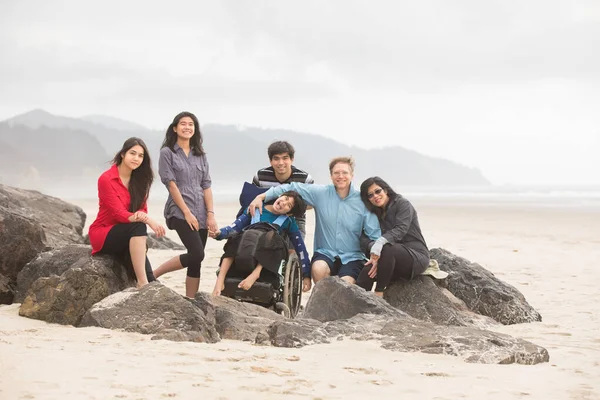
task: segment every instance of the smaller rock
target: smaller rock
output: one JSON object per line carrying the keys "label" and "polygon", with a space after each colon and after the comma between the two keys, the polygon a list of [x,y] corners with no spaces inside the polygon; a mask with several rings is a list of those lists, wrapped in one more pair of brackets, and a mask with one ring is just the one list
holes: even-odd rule
{"label": "smaller rock", "polygon": [[323,322],[352,318],[355,315],[364,313],[369,314],[382,314],[387,315],[391,318],[397,318],[408,317],[407,314],[391,306],[384,300],[376,296],[373,292],[368,292],[358,286],[348,284],[336,276],[324,278],[315,285],[311,295],[301,316],[302,318],[313,319]]}
{"label": "smaller rock", "polygon": [[268,333],[272,345],[278,347],[297,348],[312,344],[325,343],[330,343],[329,334],[323,327],[323,323],[315,320],[302,318],[293,320],[289,319],[273,322],[269,328]]}
{"label": "smaller rock", "polygon": [[97,303],[86,313],[81,322],[80,326],[97,326],[109,329],[116,329],[154,335],[153,339],[160,339],[214,343],[220,340],[219,336],[214,327],[214,321],[206,317],[205,313],[189,300],[157,282],[153,282],[138,290],[131,288],[112,295]]}
{"label": "smaller rock", "polygon": [[468,326],[488,327],[498,324],[494,319],[477,314],[467,308],[465,304],[446,289],[437,285],[433,278],[429,276],[418,276],[409,281],[404,280],[393,282],[384,292],[384,299],[391,305],[420,320],[445,325]]}
{"label": "smaller rock", "polygon": [[542,317],[526,300],[522,293],[512,286],[495,277],[493,273],[487,270],[480,265],[458,256],[446,250],[437,248],[430,250],[430,256],[438,261],[440,268],[449,273],[448,280],[448,290],[455,296],[463,301],[469,309],[479,314],[492,318],[498,322],[506,325],[529,322],[541,321]]}
{"label": "smaller rock", "polygon": [[183,245],[179,244],[165,236],[157,238],[155,233],[148,233],[147,244],[148,248],[154,249],[165,250],[184,250],[186,249]]}
{"label": "smaller rock", "polygon": [[261,306],[245,302],[241,302],[224,296],[213,296],[207,293],[198,292],[193,301],[206,315],[214,315],[216,328],[222,339],[230,339],[264,343],[264,336],[268,337],[267,330],[271,324],[275,321],[284,319],[284,317],[268,309]]}

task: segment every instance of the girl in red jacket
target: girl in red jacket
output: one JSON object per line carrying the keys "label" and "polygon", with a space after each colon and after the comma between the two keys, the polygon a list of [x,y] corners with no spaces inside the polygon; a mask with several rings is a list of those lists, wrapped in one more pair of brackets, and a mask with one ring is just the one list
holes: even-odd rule
{"label": "girl in red jacket", "polygon": [[146,145],[141,139],[132,137],[126,140],[121,150],[117,153],[112,161],[112,167],[101,175],[98,180],[99,211],[95,221],[91,225],[89,229],[89,236],[92,249],[92,254],[101,253],[113,255],[125,265],[133,268],[139,288],[154,280],[152,269],[146,254],[147,225],[155,232],[157,237],[165,236],[165,228],[154,221],[147,214],[147,200],[153,179],[153,174],[150,157]]}

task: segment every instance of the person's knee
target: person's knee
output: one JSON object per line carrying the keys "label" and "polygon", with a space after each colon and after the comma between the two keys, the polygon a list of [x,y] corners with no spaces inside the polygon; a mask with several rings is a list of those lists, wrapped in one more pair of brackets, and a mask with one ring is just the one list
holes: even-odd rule
{"label": "person's knee", "polygon": [[187,277],[198,278],[200,277],[201,262],[202,263],[205,254],[203,248],[188,249],[187,266]]}
{"label": "person's knee", "polygon": [[147,240],[147,236],[135,236],[131,237],[129,242],[131,247],[132,244],[133,245],[144,245],[145,247]]}
{"label": "person's knee", "polygon": [[368,274],[370,268],[369,267],[365,267],[360,273],[356,280],[356,285],[357,285],[367,291],[371,291],[373,286],[374,280],[375,279],[370,278]]}
{"label": "person's knee", "polygon": [[133,222],[135,223],[131,223],[131,233],[132,237],[142,236],[146,236],[147,234],[147,226],[145,223],[139,222]]}
{"label": "person's knee", "polygon": [[198,248],[194,248],[188,249],[188,253],[189,259],[190,264],[201,264],[205,256],[204,248],[200,247],[196,247]]}
{"label": "person's knee", "polygon": [[325,261],[318,260],[312,263],[311,270],[312,278],[315,283],[324,278],[330,276],[330,269],[328,265]]}
{"label": "person's knee", "polygon": [[380,258],[386,257],[385,258],[393,257],[394,251],[393,246],[391,245],[384,245],[382,248],[380,256]]}
{"label": "person's knee", "polygon": [[341,277],[342,280],[350,284],[355,284],[356,280],[352,277],[350,276],[345,276]]}

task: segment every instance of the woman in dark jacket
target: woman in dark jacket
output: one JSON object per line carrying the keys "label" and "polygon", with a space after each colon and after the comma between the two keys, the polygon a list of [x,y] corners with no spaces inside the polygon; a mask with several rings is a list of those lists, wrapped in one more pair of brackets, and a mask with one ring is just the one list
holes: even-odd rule
{"label": "woman in dark jacket", "polygon": [[365,289],[370,291],[376,279],[375,295],[383,296],[383,291],[391,282],[401,279],[409,280],[423,272],[429,264],[429,252],[420,228],[416,210],[409,201],[397,193],[383,180],[379,177],[372,177],[367,179],[361,184],[360,191],[363,202],[370,211],[377,215],[383,235],[375,241],[371,241],[363,235],[361,242],[364,251],[371,256],[357,279],[357,284]]}

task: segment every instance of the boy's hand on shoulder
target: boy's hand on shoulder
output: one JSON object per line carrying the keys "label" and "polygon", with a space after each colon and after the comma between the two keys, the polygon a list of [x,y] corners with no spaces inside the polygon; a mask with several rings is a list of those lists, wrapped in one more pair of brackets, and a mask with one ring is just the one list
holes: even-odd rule
{"label": "boy's hand on shoulder", "polygon": [[251,216],[254,216],[257,207],[260,215],[261,214],[262,214],[264,197],[267,197],[263,194],[256,196],[254,200],[249,204],[248,210]]}

